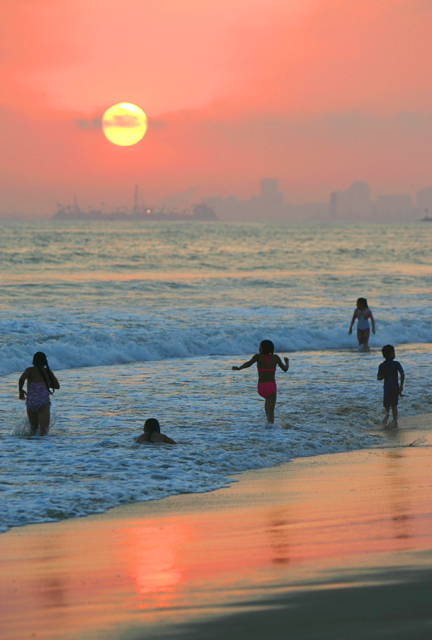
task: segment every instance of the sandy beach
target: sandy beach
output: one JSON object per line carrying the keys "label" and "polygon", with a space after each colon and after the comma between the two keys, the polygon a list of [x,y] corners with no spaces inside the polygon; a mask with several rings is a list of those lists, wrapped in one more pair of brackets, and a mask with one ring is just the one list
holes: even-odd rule
{"label": "sandy beach", "polygon": [[402,418],[399,431],[386,431],[382,448],[300,459],[275,468],[247,472],[235,477],[231,487],[210,493],[182,495],[113,509],[105,514],[60,522],[15,528],[0,536],[0,615],[3,640],[27,638],[59,639],[220,638],[430,638],[432,633],[432,513],[430,496],[432,483],[432,415]]}

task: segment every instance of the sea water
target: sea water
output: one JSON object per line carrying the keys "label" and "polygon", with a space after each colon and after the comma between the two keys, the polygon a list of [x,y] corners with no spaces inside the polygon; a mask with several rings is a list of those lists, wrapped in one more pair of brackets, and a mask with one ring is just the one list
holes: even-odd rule
{"label": "sea water", "polygon": [[[400,415],[431,412],[430,367],[432,349],[431,268],[432,227],[421,223],[380,226],[376,225],[169,223],[4,222],[0,226],[0,412],[0,531],[22,524],[52,521],[100,512],[120,504],[158,499],[178,493],[210,491],[226,485],[242,470],[276,465],[294,458],[380,445],[383,441],[378,429],[382,416],[382,384],[375,379],[383,344],[393,343],[407,377]],[[24,404],[18,400],[18,378],[36,351],[44,351],[62,386],[52,397],[52,423],[48,437],[30,437]],[[290,357],[289,373],[277,372],[278,396],[275,427],[267,429],[263,404],[256,392],[256,368],[233,372],[231,366],[248,360],[263,339],[272,339],[279,354]],[[348,330],[357,297],[367,297],[378,326],[369,353],[359,353],[355,329],[350,337]],[[134,443],[147,417],[158,417],[163,431],[178,442],[178,446],[139,446]]]}

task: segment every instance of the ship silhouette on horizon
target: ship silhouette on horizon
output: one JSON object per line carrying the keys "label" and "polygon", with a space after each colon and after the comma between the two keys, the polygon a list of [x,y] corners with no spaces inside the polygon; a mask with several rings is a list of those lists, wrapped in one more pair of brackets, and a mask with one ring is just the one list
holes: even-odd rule
{"label": "ship silhouette on horizon", "polygon": [[159,208],[152,207],[148,208],[139,202],[140,194],[136,185],[134,196],[134,204],[131,211],[125,206],[119,207],[109,213],[103,213],[101,209],[96,209],[92,208],[87,212],[81,209],[75,195],[73,205],[63,205],[58,202],[56,213],[52,216],[51,220],[81,221],[99,221],[106,222],[119,220],[142,221],[168,222],[183,221],[196,221],[205,222],[218,220],[217,216],[213,209],[208,205],[204,203],[195,204],[183,209],[167,209],[163,206]]}

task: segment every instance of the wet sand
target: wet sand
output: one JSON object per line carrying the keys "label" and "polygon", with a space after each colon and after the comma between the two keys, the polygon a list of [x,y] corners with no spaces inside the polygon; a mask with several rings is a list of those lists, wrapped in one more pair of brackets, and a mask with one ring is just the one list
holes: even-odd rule
{"label": "wet sand", "polygon": [[0,536],[0,620],[2,640],[27,638],[62,639],[221,638],[432,638],[432,415],[402,419],[398,431],[386,431],[384,448],[295,460],[277,468],[248,472],[236,477],[232,486],[212,493],[176,496],[159,501],[116,508],[105,514],[55,523],[18,527]]}

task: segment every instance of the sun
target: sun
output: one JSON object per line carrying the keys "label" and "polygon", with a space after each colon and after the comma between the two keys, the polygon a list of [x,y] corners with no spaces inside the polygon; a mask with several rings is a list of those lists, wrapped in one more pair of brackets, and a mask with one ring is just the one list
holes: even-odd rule
{"label": "sun", "polygon": [[104,134],[109,141],[117,145],[124,146],[134,145],[142,139],[147,130],[148,123],[146,115],[141,108],[130,103],[119,103],[107,109],[102,118],[102,126]]}

